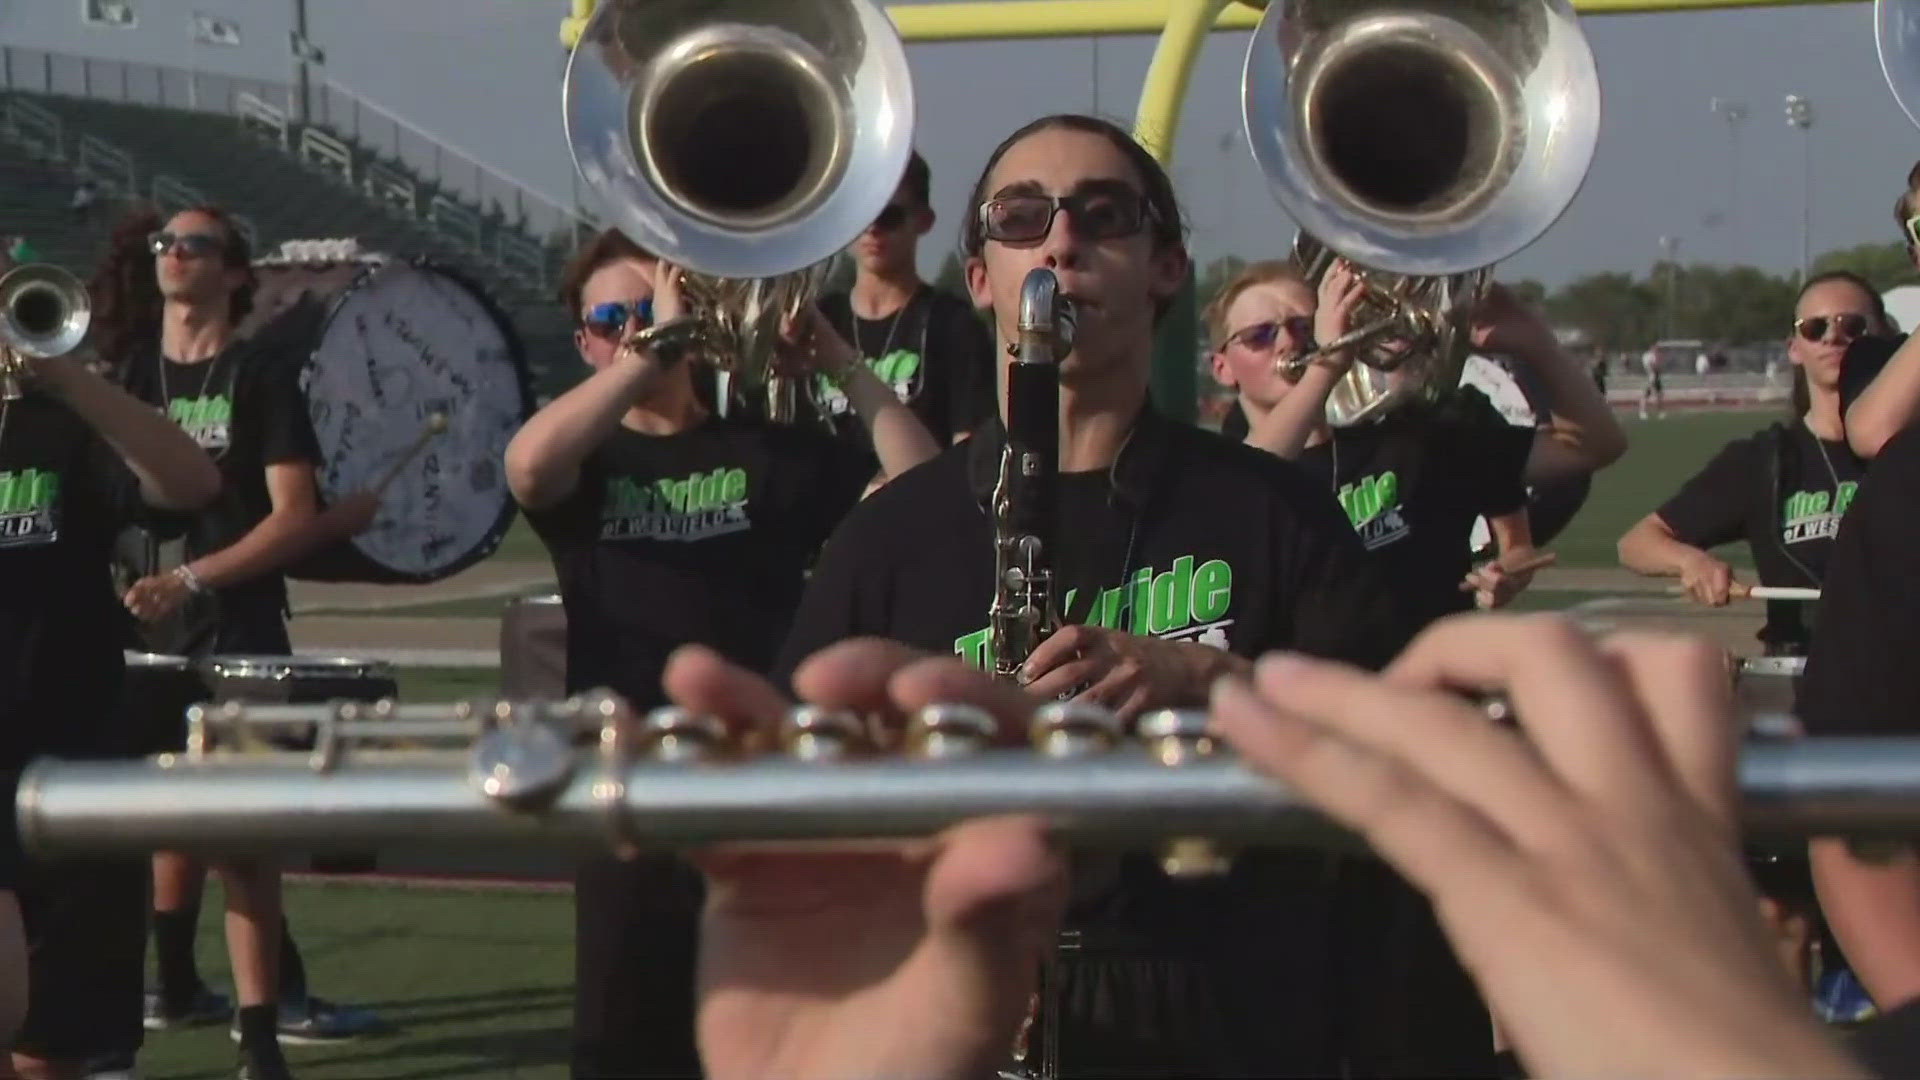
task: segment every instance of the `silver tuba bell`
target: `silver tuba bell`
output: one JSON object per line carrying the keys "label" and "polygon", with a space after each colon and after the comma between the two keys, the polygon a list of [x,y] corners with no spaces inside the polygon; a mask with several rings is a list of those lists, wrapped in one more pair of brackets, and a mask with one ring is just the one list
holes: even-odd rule
{"label": "silver tuba bell", "polygon": [[1920,127],[1920,6],[1914,0],[1875,0],[1874,20],[1876,49],[1883,73],[1896,102],[1912,123]]}
{"label": "silver tuba bell", "polygon": [[774,371],[780,323],[811,305],[835,255],[864,230],[889,202],[906,167],[914,121],[912,87],[903,44],[885,11],[869,0],[711,0],[600,0],[571,57],[562,96],[567,138],[577,172],[600,197],[614,225],[641,246],[686,270],[686,296],[705,333],[707,355],[733,384],[767,390],[770,418],[790,421],[799,396],[793,380]]}
{"label": "silver tuba bell", "polygon": [[87,289],[78,278],[58,266],[43,263],[22,265],[0,276],[0,400],[16,400],[22,396],[22,359],[60,356],[75,350],[84,339],[90,323],[91,306]]}
{"label": "silver tuba bell", "polygon": [[[1563,213],[1585,178],[1597,139],[1599,94],[1596,67],[1569,0],[1271,0],[1250,43],[1243,74],[1243,111],[1248,140],[1277,200],[1300,227],[1294,257],[1313,288],[1338,256],[1352,263],[1367,287],[1355,326],[1341,341],[1320,343],[1319,350],[1351,349],[1356,360],[1327,405],[1328,422],[1341,427],[1379,417],[1403,403],[1436,397],[1457,387],[1469,347],[1467,316],[1484,291],[1492,265],[1529,245]],[[1295,375],[1312,356],[1293,361]]]}

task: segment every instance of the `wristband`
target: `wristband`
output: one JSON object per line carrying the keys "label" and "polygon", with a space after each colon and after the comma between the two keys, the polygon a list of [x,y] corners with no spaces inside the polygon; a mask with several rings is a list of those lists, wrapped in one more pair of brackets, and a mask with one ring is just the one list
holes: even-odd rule
{"label": "wristband", "polygon": [[205,585],[188,564],[183,563],[172,570],[172,575],[186,587],[190,593],[197,595],[205,592]]}

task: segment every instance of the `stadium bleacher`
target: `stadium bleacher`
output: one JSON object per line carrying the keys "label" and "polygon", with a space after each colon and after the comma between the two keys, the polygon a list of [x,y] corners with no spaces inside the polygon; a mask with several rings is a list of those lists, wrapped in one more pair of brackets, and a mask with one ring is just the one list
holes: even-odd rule
{"label": "stadium bleacher", "polygon": [[[364,249],[426,259],[460,272],[485,290],[512,320],[526,347],[538,391],[550,393],[575,379],[569,324],[552,301],[552,285],[567,251],[518,230],[489,208],[477,207],[408,174],[404,167],[329,131],[323,143],[347,153],[320,157],[296,152],[299,132],[266,131],[237,116],[14,90],[0,97],[0,236],[23,234],[45,258],[85,277],[99,256],[116,210],[130,197],[154,201],[167,211],[204,198],[239,213],[253,229],[256,250],[265,253],[289,238],[354,237]],[[100,211],[80,227],[68,206],[80,176],[91,176],[101,190]],[[522,256],[511,264],[490,254],[510,250]],[[461,229],[436,227],[451,218]]]}

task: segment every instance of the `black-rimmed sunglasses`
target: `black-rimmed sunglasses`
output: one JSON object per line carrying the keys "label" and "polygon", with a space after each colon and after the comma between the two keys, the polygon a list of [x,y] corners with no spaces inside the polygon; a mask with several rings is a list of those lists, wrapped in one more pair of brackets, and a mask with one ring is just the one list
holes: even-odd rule
{"label": "black-rimmed sunglasses", "polygon": [[1098,191],[1060,196],[1034,195],[1013,195],[990,199],[978,208],[979,221],[987,239],[1005,243],[1037,242],[1048,235],[1055,217],[1061,209],[1068,210],[1070,226],[1079,238],[1091,241],[1125,237],[1140,231],[1151,217],[1151,210],[1144,197],[1132,192]]}
{"label": "black-rimmed sunglasses", "polygon": [[1817,343],[1825,338],[1830,325],[1838,331],[1841,341],[1851,341],[1863,336],[1870,323],[1869,317],[1856,313],[1845,313],[1833,316],[1813,316],[1795,320],[1794,329],[1802,339]]}
{"label": "black-rimmed sunglasses", "polygon": [[185,257],[194,258],[206,257],[219,253],[225,245],[222,238],[213,234],[197,233],[185,233],[177,234],[165,231],[156,231],[148,235],[148,247],[152,254],[159,257],[171,250],[176,250]]}

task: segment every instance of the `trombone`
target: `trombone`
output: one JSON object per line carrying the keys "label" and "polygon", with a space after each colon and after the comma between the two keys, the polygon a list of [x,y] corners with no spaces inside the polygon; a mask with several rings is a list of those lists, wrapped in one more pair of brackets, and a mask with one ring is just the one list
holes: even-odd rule
{"label": "trombone", "polygon": [[0,400],[18,400],[22,395],[27,359],[42,359],[65,355],[79,346],[89,329],[91,307],[87,289],[74,275],[56,266],[45,263],[22,265],[0,276]]}

